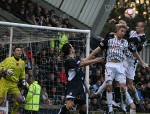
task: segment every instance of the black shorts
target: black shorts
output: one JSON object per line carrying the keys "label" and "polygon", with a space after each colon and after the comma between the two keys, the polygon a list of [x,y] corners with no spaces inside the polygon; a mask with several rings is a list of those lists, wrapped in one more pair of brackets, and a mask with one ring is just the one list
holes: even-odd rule
{"label": "black shorts", "polygon": [[74,100],[74,102],[77,106],[77,104],[81,106],[82,105],[86,104],[86,94],[85,93],[83,94],[77,95]]}
{"label": "black shorts", "polygon": [[68,81],[66,88],[66,95],[67,99],[73,98],[75,103],[76,104],[83,105],[81,104],[86,104],[86,96],[83,86],[83,84],[76,81],[77,82],[71,82],[69,83]]}

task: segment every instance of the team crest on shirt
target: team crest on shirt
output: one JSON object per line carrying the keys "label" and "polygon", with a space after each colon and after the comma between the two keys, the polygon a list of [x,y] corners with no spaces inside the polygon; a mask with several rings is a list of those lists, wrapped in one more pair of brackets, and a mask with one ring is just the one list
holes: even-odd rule
{"label": "team crest on shirt", "polygon": [[121,43],[124,43],[126,41],[123,39],[122,38]]}
{"label": "team crest on shirt", "polygon": [[16,63],[16,66],[19,66],[19,63]]}

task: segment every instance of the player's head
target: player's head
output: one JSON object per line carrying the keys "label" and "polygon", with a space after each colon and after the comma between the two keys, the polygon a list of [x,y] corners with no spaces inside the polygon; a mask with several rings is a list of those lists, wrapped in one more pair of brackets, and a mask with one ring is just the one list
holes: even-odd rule
{"label": "player's head", "polygon": [[64,56],[66,56],[72,53],[75,53],[75,51],[71,44],[67,43],[65,44],[64,44],[62,48],[62,52],[64,53]]}
{"label": "player's head", "polygon": [[28,83],[31,84],[36,80],[37,82],[37,78],[34,77],[36,76],[30,75],[28,77]]}
{"label": "player's head", "polygon": [[118,21],[118,24],[123,24],[127,26],[127,22],[125,20],[121,19]]}
{"label": "player's head", "polygon": [[122,24],[116,24],[116,30],[117,32],[116,33],[117,37],[122,38],[123,38],[126,32],[126,31],[128,28],[126,25]]}
{"label": "player's head", "polygon": [[139,21],[138,23],[137,21],[136,28],[136,32],[139,34],[144,33],[145,27],[145,23],[143,21]]}
{"label": "player's head", "polygon": [[13,53],[14,57],[19,58],[21,57],[22,53],[22,48],[20,46],[16,46],[15,48],[14,46]]}

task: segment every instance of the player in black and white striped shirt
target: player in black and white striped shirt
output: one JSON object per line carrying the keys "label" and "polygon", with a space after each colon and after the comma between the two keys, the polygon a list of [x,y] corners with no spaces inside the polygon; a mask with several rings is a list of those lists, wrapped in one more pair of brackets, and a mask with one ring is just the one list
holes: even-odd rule
{"label": "player in black and white striped shirt", "polygon": [[113,100],[112,96],[112,83],[114,79],[119,82],[120,87],[124,94],[124,98],[125,96],[126,86],[125,68],[123,65],[123,62],[125,58],[125,53],[128,49],[128,44],[127,40],[123,39],[124,36],[126,32],[127,28],[127,26],[121,24],[116,28],[117,30],[116,35],[112,38],[107,38],[105,39],[101,42],[99,47],[95,49],[94,53],[96,53],[101,50],[106,50],[107,55],[106,58],[106,62],[107,60],[105,67],[106,67],[105,74],[106,87],[107,95],[107,101],[109,109],[109,114],[113,114],[112,101]]}

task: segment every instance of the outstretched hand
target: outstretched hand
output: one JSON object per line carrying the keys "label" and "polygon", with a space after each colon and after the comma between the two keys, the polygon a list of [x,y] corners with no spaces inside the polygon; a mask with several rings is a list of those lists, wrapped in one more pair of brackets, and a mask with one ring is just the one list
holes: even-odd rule
{"label": "outstretched hand", "polygon": [[6,73],[7,75],[8,76],[12,76],[14,72],[13,69],[7,69]]}
{"label": "outstretched hand", "polygon": [[144,63],[141,64],[143,68],[149,68],[149,65],[148,64],[144,62]]}
{"label": "outstretched hand", "polygon": [[105,60],[105,58],[103,57],[98,57],[96,58],[98,62],[104,62]]}

